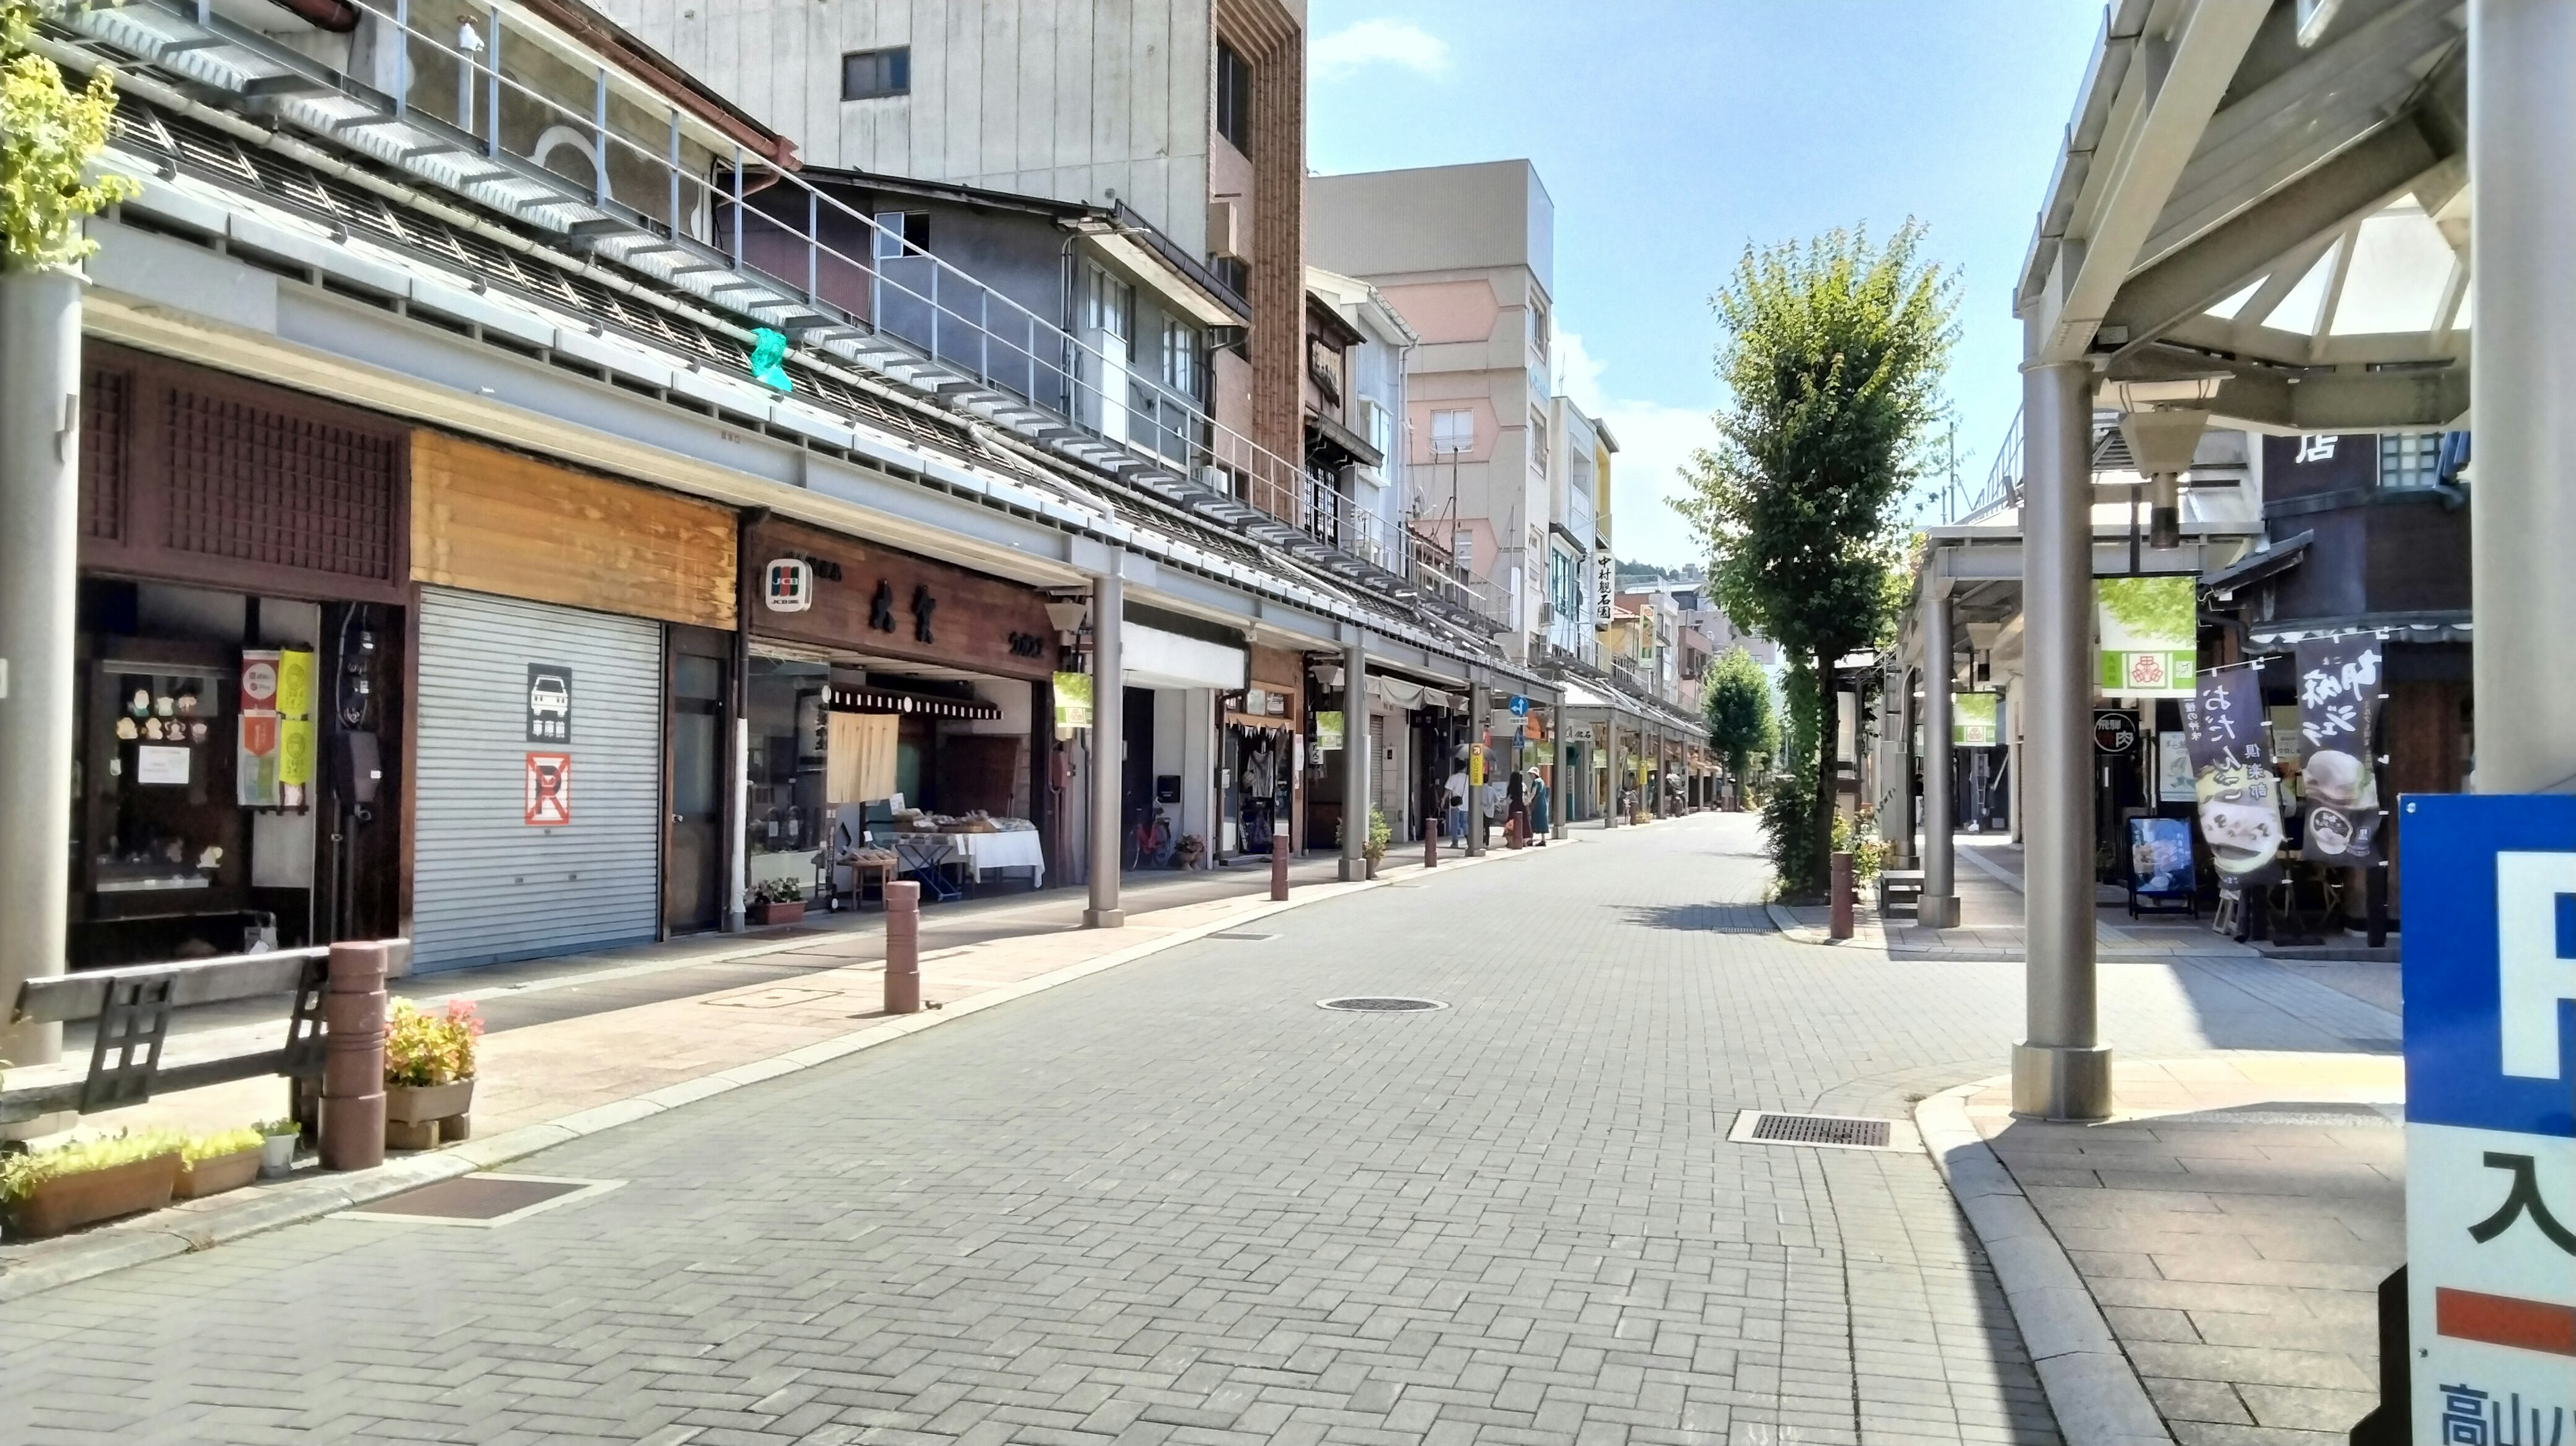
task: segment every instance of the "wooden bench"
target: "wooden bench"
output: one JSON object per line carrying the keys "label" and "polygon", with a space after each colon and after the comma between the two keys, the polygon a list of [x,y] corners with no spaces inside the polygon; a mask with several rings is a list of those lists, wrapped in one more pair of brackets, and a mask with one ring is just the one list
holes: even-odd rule
{"label": "wooden bench", "polygon": [[[319,1085],[323,1056],[321,1001],[329,959],[329,946],[92,970],[27,980],[9,1007],[10,1024],[96,1022],[87,1072],[75,1075],[73,1065],[25,1066],[10,1072],[14,1079],[35,1081],[0,1090],[0,1126],[67,1111],[90,1113],[142,1103],[154,1094],[271,1075]],[[289,996],[286,1047],[162,1066],[161,1059],[171,1013],[180,1007],[272,995]],[[409,972],[410,941],[388,940],[389,978]]]}
{"label": "wooden bench", "polygon": [[1924,892],[1924,873],[1920,870],[1896,870],[1883,868],[1877,876],[1877,896],[1879,909],[1883,916],[1892,913],[1900,905],[1910,913],[1915,910]]}

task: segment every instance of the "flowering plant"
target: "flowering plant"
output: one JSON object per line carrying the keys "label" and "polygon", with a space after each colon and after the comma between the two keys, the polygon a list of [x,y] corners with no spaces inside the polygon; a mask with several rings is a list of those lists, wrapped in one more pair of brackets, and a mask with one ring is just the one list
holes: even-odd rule
{"label": "flowering plant", "polygon": [[391,1007],[385,1050],[387,1086],[431,1087],[471,1079],[475,1074],[475,1043],[484,1028],[471,1002],[451,999],[443,1013],[428,1013],[409,1000],[396,999]]}

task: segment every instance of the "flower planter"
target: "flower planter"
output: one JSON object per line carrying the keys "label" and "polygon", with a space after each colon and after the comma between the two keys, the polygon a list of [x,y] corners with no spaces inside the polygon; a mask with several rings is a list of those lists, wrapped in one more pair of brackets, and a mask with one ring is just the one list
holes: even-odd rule
{"label": "flower planter", "polygon": [[471,1078],[446,1084],[430,1086],[387,1085],[386,1092],[387,1148],[413,1150],[433,1148],[443,1140],[449,1144],[467,1139],[470,1133],[470,1111],[475,1081]]}
{"label": "flower planter", "polygon": [[254,1147],[189,1163],[183,1160],[174,1182],[173,1199],[198,1199],[242,1187],[252,1182],[260,1172],[262,1148]]}
{"label": "flower planter", "polygon": [[259,1173],[262,1178],[275,1179],[284,1178],[291,1174],[296,1147],[300,1139],[300,1134],[280,1134],[263,1137]]}
{"label": "flower planter", "polygon": [[754,922],[763,926],[795,923],[801,921],[805,914],[807,905],[804,900],[768,902],[755,903],[752,907]]}
{"label": "flower planter", "polygon": [[11,1233],[32,1238],[55,1236],[89,1224],[167,1205],[171,1199],[182,1157],[176,1151],[103,1169],[64,1175],[42,1182],[8,1207]]}

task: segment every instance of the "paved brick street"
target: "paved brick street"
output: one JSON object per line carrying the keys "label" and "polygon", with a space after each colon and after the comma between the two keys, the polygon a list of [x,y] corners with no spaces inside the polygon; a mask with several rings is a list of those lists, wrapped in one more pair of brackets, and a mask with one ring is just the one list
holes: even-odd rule
{"label": "paved brick street", "polygon": [[[1749,817],[1707,817],[1599,835],[1506,868],[1458,870],[1260,920],[1256,938],[1206,940],[833,1064],[617,1129],[523,1161],[512,1172],[626,1182],[616,1190],[490,1230],[335,1218],[109,1276],[0,1308],[0,1441],[392,1441],[1297,1443],[2049,1441],[2056,1437],[2009,1318],[1939,1178],[1923,1155],[1727,1144],[1737,1109],[1772,1105],[1903,1116],[1908,1097],[1997,1071],[2020,1018],[2020,968],[1813,949],[1779,939],[1758,904],[1763,873]],[[2122,1047],[2176,1056],[2211,1047],[2346,1048],[2297,1016],[2332,993],[2282,970],[2261,988],[2145,964],[2105,968],[2106,1018]],[[1350,993],[1429,995],[1454,1007],[1412,1016],[1324,1012],[1315,1000]]]}

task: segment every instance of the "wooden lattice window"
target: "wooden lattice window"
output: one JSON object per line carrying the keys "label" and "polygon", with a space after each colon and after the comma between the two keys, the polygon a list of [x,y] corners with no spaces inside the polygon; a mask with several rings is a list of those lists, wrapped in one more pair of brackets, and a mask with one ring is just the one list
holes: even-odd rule
{"label": "wooden lattice window", "polygon": [[85,537],[111,541],[123,539],[129,506],[128,423],[133,380],[125,372],[88,367],[85,371],[81,398],[79,474],[82,528]]}
{"label": "wooden lattice window", "polygon": [[391,580],[399,452],[396,440],[275,411],[237,400],[178,388],[168,398],[169,498],[166,545],[173,550],[348,577]]}

